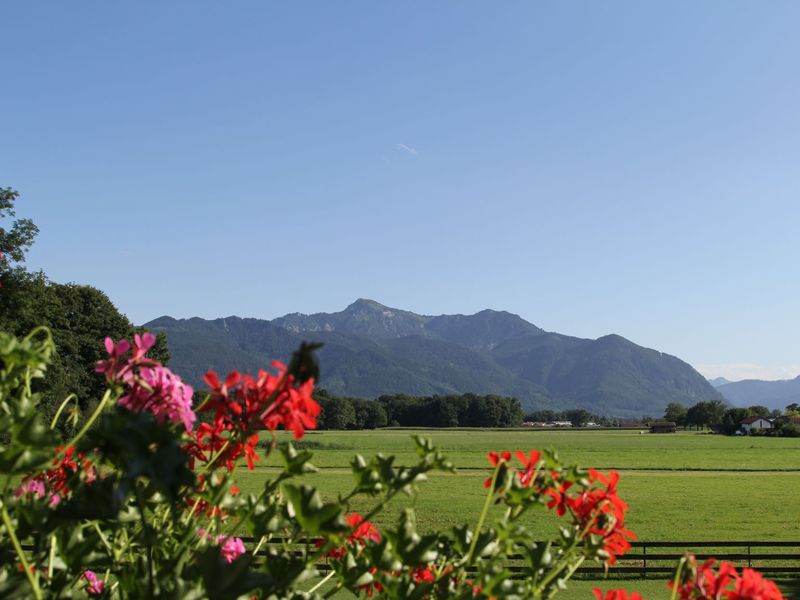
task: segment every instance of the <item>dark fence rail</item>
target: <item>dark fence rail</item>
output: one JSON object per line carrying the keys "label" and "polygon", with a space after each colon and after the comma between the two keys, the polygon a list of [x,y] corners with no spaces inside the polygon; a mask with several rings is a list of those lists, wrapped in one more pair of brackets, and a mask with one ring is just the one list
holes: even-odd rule
{"label": "dark fence rail", "polygon": [[[747,567],[756,568],[762,573],[774,575],[800,575],[800,542],[788,541],[637,541],[631,543],[631,550],[607,570],[608,575],[636,575],[645,578],[651,575],[668,576],[672,574],[679,560],[687,553],[692,553],[700,562],[710,558],[733,563],[738,568]],[[280,544],[288,541],[282,538],[273,538],[263,543],[252,537],[242,537],[243,542],[252,550],[261,547],[255,556],[266,556],[265,544]],[[513,573],[523,573],[526,567],[516,563],[524,559],[520,554],[509,557],[509,570]],[[583,566],[576,570],[577,574],[594,575],[607,573],[604,567]],[[313,544],[313,540],[296,540],[291,543],[296,547],[309,543]],[[330,570],[330,564],[320,563],[316,567],[323,572]],[[22,544],[24,550],[33,550],[30,544]],[[768,552],[771,548],[784,550],[779,552]],[[295,554],[302,555],[299,547]]]}
{"label": "dark fence rail", "polygon": [[[748,567],[755,568],[766,574],[800,574],[800,541],[637,541],[631,543],[631,550],[619,559],[617,563],[608,569],[608,575],[638,575],[645,578],[651,575],[667,576],[672,574],[679,560],[687,553],[692,553],[700,562],[710,558],[733,563],[737,568]],[[606,568],[598,566],[584,566],[576,570],[576,574],[606,574]],[[523,559],[521,555],[509,556],[511,563],[508,568],[513,573],[523,573],[526,567],[514,563]],[[247,537],[242,540],[252,548],[256,546],[259,540]],[[322,571],[330,570],[329,565],[322,563],[316,566]],[[282,538],[273,538],[267,543],[284,543]],[[769,552],[768,549],[782,549],[782,551]],[[257,555],[265,555],[263,549]]]}

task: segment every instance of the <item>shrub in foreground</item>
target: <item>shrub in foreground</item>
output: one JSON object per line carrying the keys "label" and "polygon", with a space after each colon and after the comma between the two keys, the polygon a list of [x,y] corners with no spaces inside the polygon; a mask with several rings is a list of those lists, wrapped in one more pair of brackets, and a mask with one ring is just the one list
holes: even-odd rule
{"label": "shrub in foreground", "polygon": [[[275,442],[274,431],[280,428],[292,431],[296,440],[315,427],[320,408],[311,396],[317,371],[313,345],[302,345],[287,366],[277,363],[255,375],[233,372],[222,378],[210,371],[205,378],[211,392],[197,407],[192,405],[193,390],[169,369],[146,356],[155,339],[146,334],[130,342],[106,340],[107,357],[96,366],[109,386],[94,412],[74,438],[63,444],[55,432],[61,409],[49,424],[43,422],[33,381],[43,377],[55,351],[49,332],[41,328],[22,340],[0,332],[0,426],[10,439],[0,450],[0,474],[4,478],[0,508],[0,597],[206,598],[320,598],[346,589],[356,595],[396,598],[550,598],[586,560],[610,566],[629,549],[633,534],[625,528],[626,505],[617,494],[618,475],[563,465],[552,452],[489,452],[491,475],[485,482],[486,500],[474,523],[421,536],[416,530],[413,510],[404,511],[393,525],[379,530],[372,520],[398,494],[413,494],[431,471],[453,471],[453,466],[429,440],[416,437],[417,463],[400,467],[391,456],[352,459],[353,486],[333,502],[327,502],[302,477],[313,470],[310,452]],[[739,577],[723,566],[710,588],[712,565],[685,563],[672,590],[682,598],[780,598],[773,585],[747,570]],[[520,523],[523,516],[533,511],[553,511],[562,518],[555,540],[541,543]],[[243,494],[235,484],[236,471],[263,461],[281,466],[266,472],[259,493]],[[355,500],[370,497],[372,507],[365,516],[352,510]],[[507,559],[521,556],[522,573],[512,571]],[[259,440],[265,433],[272,438],[262,454]],[[606,598],[627,598],[626,591],[610,591]],[[489,510],[494,503],[504,507],[498,514]]]}

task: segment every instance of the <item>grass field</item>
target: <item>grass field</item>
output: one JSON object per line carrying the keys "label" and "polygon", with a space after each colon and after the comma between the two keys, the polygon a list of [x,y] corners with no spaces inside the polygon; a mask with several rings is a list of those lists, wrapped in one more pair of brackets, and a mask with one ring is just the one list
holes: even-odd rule
{"label": "grass field", "polygon": [[[434,474],[422,486],[417,497],[400,499],[375,521],[383,524],[393,521],[401,507],[414,507],[420,530],[440,529],[476,519],[485,496],[482,481],[490,474],[485,455],[489,450],[555,448],[565,462],[604,469],[615,468],[621,472],[620,495],[630,506],[627,525],[643,540],[799,540],[800,536],[800,439],[729,437],[690,432],[663,435],[641,434],[635,431],[444,430],[383,430],[343,432],[309,432],[301,444],[314,452],[314,464],[321,469],[307,479],[329,498],[350,488],[349,461],[356,452],[368,457],[380,452],[396,455],[398,464],[411,464],[416,458],[410,436],[416,432],[432,438],[460,470],[455,474]],[[239,477],[243,491],[254,491],[277,465],[276,459],[261,462],[255,470]],[[527,523],[543,540],[552,536],[558,520],[545,510],[530,514]],[[643,591],[648,599],[669,597],[663,581],[624,581],[626,588]],[[576,581],[561,598],[588,598],[598,582]],[[369,509],[370,499],[359,499],[352,508],[362,512]]]}

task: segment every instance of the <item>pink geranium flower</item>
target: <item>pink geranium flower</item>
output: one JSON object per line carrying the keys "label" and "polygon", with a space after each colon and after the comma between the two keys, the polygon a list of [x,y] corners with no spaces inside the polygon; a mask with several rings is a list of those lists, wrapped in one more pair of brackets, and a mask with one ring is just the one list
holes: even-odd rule
{"label": "pink geranium flower", "polygon": [[96,574],[90,570],[85,570],[81,577],[86,580],[88,584],[85,590],[88,595],[97,597],[102,595],[105,585],[105,581],[98,579]]}
{"label": "pink geranium flower", "polygon": [[217,543],[220,544],[220,552],[223,558],[227,563],[231,563],[246,551],[244,544],[241,538],[236,538],[220,535],[217,539]]}
{"label": "pink geranium flower", "polygon": [[15,492],[15,497],[19,498],[22,496],[43,498],[45,494],[45,486],[43,481],[39,479],[31,479],[20,486]]}
{"label": "pink geranium flower", "polygon": [[191,431],[196,418],[192,408],[193,389],[160,363],[146,357],[147,351],[155,344],[156,337],[149,333],[134,336],[134,345],[123,339],[115,344],[111,338],[106,338],[105,343],[108,359],[98,362],[96,370],[105,374],[107,380],[110,384],[125,387],[125,394],[119,399],[118,404],[135,412],[148,411],[155,415],[159,422],[169,421],[175,423],[182,423],[187,431]]}

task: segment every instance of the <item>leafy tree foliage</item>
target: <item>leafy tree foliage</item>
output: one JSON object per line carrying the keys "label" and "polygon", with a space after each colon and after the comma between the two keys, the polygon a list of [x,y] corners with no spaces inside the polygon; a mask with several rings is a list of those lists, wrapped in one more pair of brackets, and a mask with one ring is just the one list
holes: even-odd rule
{"label": "leafy tree foliage", "polygon": [[357,400],[354,404],[354,408],[356,416],[355,423],[357,429],[374,429],[384,427],[388,424],[388,417],[385,409],[382,404],[373,401],[363,400]]}
{"label": "leafy tree foliage", "polygon": [[665,409],[664,418],[665,420],[674,422],[679,426],[686,426],[687,422],[687,411],[686,407],[679,403],[675,402],[670,402]]}
{"label": "leafy tree foliage", "polygon": [[573,427],[582,427],[586,425],[591,419],[591,415],[588,411],[581,409],[573,409],[565,412],[566,420],[570,421]]}
{"label": "leafy tree foliage", "polygon": [[715,429],[720,427],[725,410],[725,406],[720,400],[711,400],[698,403],[688,409],[686,419],[687,425],[693,426],[699,428],[707,427]]}
{"label": "leafy tree foliage", "polygon": [[[0,250],[3,254],[6,261],[18,263],[24,262],[25,254],[32,244],[38,232],[37,226],[29,219],[16,219],[11,223],[11,227],[7,229],[0,227]],[[0,188],[0,219],[15,216],[14,203],[20,194],[11,188]]]}
{"label": "leafy tree foliage", "polygon": [[748,417],[755,416],[750,409],[744,408],[732,408],[725,411],[722,418],[721,425],[722,432],[729,435],[733,435],[737,431],[741,429],[741,422]]}
{"label": "leafy tree foliage", "polygon": [[371,429],[388,425],[415,427],[508,427],[519,426],[522,422],[523,412],[517,399],[492,395],[482,396],[471,394],[440,396],[416,397],[402,394],[381,396],[376,401],[334,396],[323,390],[315,393],[315,398],[322,408],[318,423],[320,429]]}
{"label": "leafy tree foliage", "polygon": [[[84,410],[101,396],[105,386],[101,377],[94,373],[94,365],[103,357],[105,337],[122,338],[143,332],[143,328],[135,328],[102,291],[90,286],[51,282],[43,272],[31,273],[20,266],[39,229],[30,219],[19,219],[14,221],[8,229],[0,228],[0,249],[6,257],[0,264],[0,330],[21,336],[43,324],[51,330],[57,353],[50,368],[48,380],[35,383],[44,398],[41,408],[45,415],[52,415],[64,399],[72,392],[77,397],[79,409]],[[9,188],[0,188],[0,218],[15,217],[14,204],[20,194]],[[160,334],[150,355],[165,364],[170,358],[165,335]]]}
{"label": "leafy tree foliage", "polygon": [[356,421],[356,414],[352,401],[348,398],[336,398],[323,392],[315,394],[315,398],[321,407],[321,411],[318,417],[318,427],[321,429],[333,429],[337,430],[350,429],[354,428]]}

